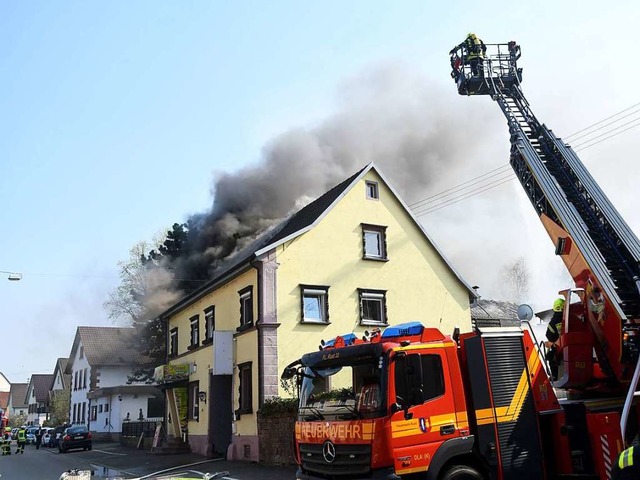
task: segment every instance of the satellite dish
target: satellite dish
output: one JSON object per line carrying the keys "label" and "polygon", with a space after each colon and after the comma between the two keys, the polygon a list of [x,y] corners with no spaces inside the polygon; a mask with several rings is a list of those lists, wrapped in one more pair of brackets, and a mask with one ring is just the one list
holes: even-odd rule
{"label": "satellite dish", "polygon": [[527,304],[522,304],[518,306],[517,311],[517,315],[520,321],[528,321],[532,319],[534,315],[534,314],[533,310],[531,306]]}

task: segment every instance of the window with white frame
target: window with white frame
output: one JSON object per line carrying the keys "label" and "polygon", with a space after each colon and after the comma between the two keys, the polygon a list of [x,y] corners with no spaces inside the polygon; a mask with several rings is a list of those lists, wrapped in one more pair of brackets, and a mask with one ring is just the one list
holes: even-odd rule
{"label": "window with white frame", "polygon": [[301,318],[303,323],[329,323],[328,294],[329,287],[327,286],[300,285],[301,297],[301,307],[302,311]]}
{"label": "window with white frame", "polygon": [[253,287],[249,286],[238,292],[240,300],[240,325],[239,330],[245,329],[253,325],[253,300],[252,293]]}
{"label": "window with white frame", "polygon": [[387,260],[386,232],[386,228],[387,227],[367,224],[362,224],[363,246],[363,259],[383,260]]}
{"label": "window with white frame", "polygon": [[369,199],[379,199],[378,183],[373,181],[367,181],[365,182],[366,194],[366,198]]}
{"label": "window with white frame", "polygon": [[200,342],[199,333],[199,315],[196,315],[190,318],[190,342],[189,349],[192,349],[198,346]]}
{"label": "window with white frame", "polygon": [[189,385],[189,419],[194,420],[199,420],[199,382],[191,382]]}
{"label": "window with white frame", "polygon": [[203,341],[203,343],[213,340],[213,333],[215,329],[215,306],[212,305],[204,310],[205,322],[205,338]]}
{"label": "window with white frame", "polygon": [[176,356],[178,353],[178,327],[171,329],[169,337],[169,356]]}
{"label": "window with white frame", "polygon": [[386,291],[382,290],[359,289],[360,309],[360,325],[386,325],[388,322],[386,308]]}

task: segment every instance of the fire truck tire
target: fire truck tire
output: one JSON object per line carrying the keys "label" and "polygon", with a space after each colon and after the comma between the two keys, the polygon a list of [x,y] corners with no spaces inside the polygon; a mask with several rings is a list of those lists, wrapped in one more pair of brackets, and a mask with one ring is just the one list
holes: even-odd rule
{"label": "fire truck tire", "polygon": [[448,469],[441,478],[440,480],[483,480],[483,476],[479,472],[473,468],[469,466],[461,465],[457,465],[459,466],[454,466]]}

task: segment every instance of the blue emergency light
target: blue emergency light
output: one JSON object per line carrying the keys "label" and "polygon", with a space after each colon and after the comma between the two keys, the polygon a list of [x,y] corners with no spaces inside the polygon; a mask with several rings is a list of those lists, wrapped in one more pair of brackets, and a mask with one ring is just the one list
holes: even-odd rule
{"label": "blue emergency light", "polygon": [[[339,336],[343,339],[345,347],[346,346],[348,346],[354,343],[357,337],[354,333],[350,333],[348,334],[343,335]],[[335,338],[321,344],[323,348],[333,347],[335,344],[335,342],[338,337],[335,337]]]}
{"label": "blue emergency light", "polygon": [[394,326],[387,327],[382,334],[381,338],[384,339],[397,337],[408,336],[421,335],[423,332],[425,327],[419,322],[408,322],[403,324],[399,324]]}

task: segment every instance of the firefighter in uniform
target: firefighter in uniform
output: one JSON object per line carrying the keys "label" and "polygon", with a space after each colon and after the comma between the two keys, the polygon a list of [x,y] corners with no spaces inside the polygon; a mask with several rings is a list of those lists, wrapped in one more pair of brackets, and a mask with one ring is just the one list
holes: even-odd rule
{"label": "firefighter in uniform", "polygon": [[452,55],[459,49],[463,49],[463,61],[465,64],[469,64],[472,75],[477,77],[479,74],[479,67],[482,68],[484,59],[486,52],[486,47],[482,40],[474,33],[469,33],[464,41],[450,51]]}
{"label": "firefighter in uniform", "polygon": [[544,343],[547,349],[546,360],[548,361],[553,380],[557,380],[559,364],[558,360],[558,339],[559,341],[562,326],[563,312],[565,301],[563,298],[557,298],[553,304],[553,314],[547,327],[546,334],[547,341]]}
{"label": "firefighter in uniform", "polygon": [[612,480],[631,480],[640,478],[640,447],[634,447],[632,446],[622,452],[612,470]]}
{"label": "firefighter in uniform", "polygon": [[11,450],[12,432],[11,427],[7,426],[5,429],[4,434],[4,438],[5,442],[3,446],[6,450],[6,455],[11,455]]}
{"label": "firefighter in uniform", "polygon": [[3,456],[8,455],[10,455],[11,451],[10,450],[10,435],[11,434],[7,435],[6,431],[2,433],[2,438],[0,439],[1,445],[2,454]]}
{"label": "firefighter in uniform", "polygon": [[24,454],[24,449],[26,442],[26,430],[24,427],[20,427],[17,434],[17,447],[16,454],[20,453]]}

